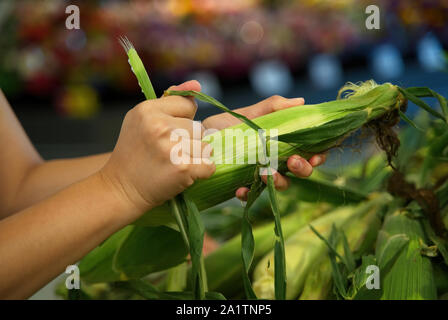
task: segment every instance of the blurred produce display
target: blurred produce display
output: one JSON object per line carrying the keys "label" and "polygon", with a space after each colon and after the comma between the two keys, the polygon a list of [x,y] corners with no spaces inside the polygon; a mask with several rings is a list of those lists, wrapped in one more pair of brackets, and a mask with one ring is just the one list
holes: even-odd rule
{"label": "blurred produce display", "polygon": [[[420,113],[414,122],[419,129],[410,126],[400,131],[399,136],[402,143],[395,161],[397,170],[388,166],[384,153],[374,153],[370,159],[354,162],[336,169],[318,170],[308,179],[293,179],[291,188],[281,195],[282,226],[285,238],[287,274],[287,299],[385,299],[389,300],[414,299],[446,299],[448,292],[448,174],[447,149],[448,133],[446,123],[429,117],[427,113]],[[181,263],[153,257],[153,249],[160,253],[167,250],[150,241],[149,235],[156,235],[164,242],[172,236],[156,227],[139,228],[132,230],[128,225],[81,261],[82,290],[66,290],[64,282],[58,287],[57,294],[66,299],[192,299],[191,288],[188,284],[192,266],[188,261]],[[235,224],[241,219],[243,210],[236,200],[208,210],[202,214],[207,232],[215,239],[214,249],[204,253],[209,292],[207,299],[222,299],[216,292],[222,293],[227,299],[245,299],[242,277],[243,269],[241,261],[241,234]],[[274,299],[274,222],[265,215],[271,211],[267,194],[263,193],[252,209],[253,233],[255,242],[254,265],[250,272],[257,298]],[[168,262],[175,266],[164,270],[152,268],[157,259],[159,264]],[[378,279],[369,278],[373,273],[372,266],[379,268]],[[174,257],[180,248],[170,244],[170,252]],[[375,288],[368,287],[376,282]],[[132,241],[135,245],[130,252]],[[207,237],[206,243],[213,240]]]}
{"label": "blurred produce display", "polygon": [[[112,98],[118,95],[137,94],[135,81],[130,73],[117,38],[125,34],[138,48],[144,62],[150,67],[151,78],[159,85],[156,89],[160,93],[169,83],[176,82],[197,71],[207,71],[215,76],[223,83],[247,79],[252,69],[261,61],[279,62],[288,69],[279,75],[280,79],[287,79],[289,70],[293,73],[301,71],[313,56],[319,54],[337,55],[345,63],[366,58],[374,45],[391,42],[405,55],[417,51],[417,41],[429,32],[444,45],[448,46],[448,2],[441,0],[410,1],[406,0],[387,1],[321,0],[290,1],[282,0],[192,0],[74,1],[80,8],[81,30],[66,30],[65,25],[65,7],[72,3],[56,0],[38,2],[28,0],[10,1],[0,2],[0,28],[2,35],[0,42],[0,86],[10,96],[25,96],[51,98],[58,111],[78,117],[88,117],[98,110],[99,100]],[[369,31],[365,28],[365,7],[376,3],[381,9],[381,30]],[[81,102],[74,96],[85,93]]]}

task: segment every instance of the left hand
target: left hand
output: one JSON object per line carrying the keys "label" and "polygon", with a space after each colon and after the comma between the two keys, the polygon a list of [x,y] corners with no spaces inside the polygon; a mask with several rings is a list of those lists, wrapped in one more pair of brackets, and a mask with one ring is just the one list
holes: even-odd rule
{"label": "left hand", "polygon": [[[295,98],[289,99],[276,95],[270,97],[255,104],[247,107],[236,109],[234,111],[245,116],[250,119],[256,118],[269,113],[295,106],[304,105],[304,98]],[[324,163],[326,159],[326,154],[316,154],[307,160],[298,155],[293,155],[288,159],[287,164],[289,171],[299,178],[305,178],[311,175],[314,167],[318,166]],[[240,120],[227,113],[221,113],[207,118],[201,123],[206,129],[211,128],[220,130],[240,123]],[[280,191],[288,189],[290,182],[289,178],[280,174],[276,171],[273,176],[276,189]],[[200,91],[201,87],[198,81],[192,80],[179,85],[171,87],[170,90],[191,90]],[[250,190],[246,187],[241,187],[236,192],[236,197],[243,201],[247,201],[247,195]],[[267,184],[267,176],[262,174],[262,180]]]}

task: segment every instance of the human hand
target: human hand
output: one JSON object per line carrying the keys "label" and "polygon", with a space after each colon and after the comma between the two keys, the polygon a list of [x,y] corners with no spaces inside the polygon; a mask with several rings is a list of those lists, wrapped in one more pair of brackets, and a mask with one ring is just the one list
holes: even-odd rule
{"label": "human hand", "polygon": [[[297,98],[289,99],[279,96],[273,96],[254,105],[234,110],[235,111],[251,119],[273,112],[283,109],[304,104],[304,98]],[[287,162],[287,166],[290,172],[296,176],[302,178],[310,176],[314,167],[318,166],[324,163],[326,159],[326,154],[318,154],[313,156],[308,160],[298,155],[294,155],[289,158]],[[207,129],[212,128],[220,130],[240,123],[240,121],[229,114],[224,113],[209,117],[203,121],[203,126]],[[274,182],[277,190],[286,190],[290,184],[289,178],[280,174],[276,171],[273,175]],[[245,187],[241,187],[236,192],[236,196],[243,201],[247,200],[247,196],[249,189]],[[261,177],[264,182],[267,183],[267,175],[262,175]]]}
{"label": "human hand", "polygon": [[[191,185],[198,179],[205,179],[211,176],[215,170],[215,166],[211,161],[201,158],[200,164],[193,164],[193,153],[191,149],[186,159],[181,159],[189,163],[174,164],[170,156],[173,146],[178,143],[171,141],[170,137],[174,129],[183,129],[188,131],[190,139],[186,141],[190,147],[199,146],[202,154],[208,145],[206,152],[211,150],[207,143],[203,142],[193,134],[193,118],[197,110],[197,106],[192,98],[176,96],[169,96],[153,100],[147,100],[137,105],[127,113],[124,119],[118,140],[109,160],[101,171],[103,177],[114,186],[126,201],[136,207],[141,213],[161,204],[175,196]],[[196,81],[190,81],[178,86],[171,87],[170,90],[191,90],[200,91],[200,84]]]}

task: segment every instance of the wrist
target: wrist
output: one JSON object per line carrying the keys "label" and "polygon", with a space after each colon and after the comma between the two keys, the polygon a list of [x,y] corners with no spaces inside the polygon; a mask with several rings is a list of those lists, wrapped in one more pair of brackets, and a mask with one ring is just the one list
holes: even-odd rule
{"label": "wrist", "polygon": [[117,207],[119,213],[120,211],[120,218],[128,220],[126,224],[130,223],[140,217],[145,211],[149,210],[154,206],[138,203],[132,197],[126,190],[124,186],[116,179],[107,174],[102,170],[100,170],[92,176],[97,180],[103,190],[114,199],[112,200]]}

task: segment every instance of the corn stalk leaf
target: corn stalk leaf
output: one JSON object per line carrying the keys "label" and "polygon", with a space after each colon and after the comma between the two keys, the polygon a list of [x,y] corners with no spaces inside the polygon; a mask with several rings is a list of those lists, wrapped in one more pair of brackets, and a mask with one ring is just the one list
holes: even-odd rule
{"label": "corn stalk leaf", "polygon": [[350,289],[350,294],[351,299],[356,300],[378,300],[381,296],[381,287],[378,289],[368,289],[366,285],[368,279],[370,275],[366,271],[368,266],[377,265],[377,261],[373,255],[362,256],[362,261],[361,265],[355,272],[353,276],[353,283]]}
{"label": "corn stalk leaf", "polygon": [[194,202],[185,195],[183,195],[188,214],[187,218],[190,249],[190,253],[192,264],[192,288],[195,298],[201,300],[205,299],[205,293],[207,290],[207,283],[202,253],[204,234],[204,226],[200,218],[200,214]]}
{"label": "corn stalk leaf", "polygon": [[329,255],[333,278],[337,292],[342,298],[346,299],[348,298],[347,287],[348,280],[344,273],[342,264],[338,263],[336,257],[338,257],[344,264],[344,261],[341,256],[337,253],[336,248],[339,242],[340,234],[333,223],[331,232],[329,236],[328,241],[324,241],[328,247],[328,253]]}
{"label": "corn stalk leaf", "polygon": [[417,97],[411,92],[406,89],[399,87],[398,88],[399,90],[407,99],[411,101],[418,106],[434,116],[438,118],[444,120],[442,121],[447,122],[447,118],[446,117],[435,110],[425,102]]}
{"label": "corn stalk leaf", "polygon": [[183,239],[188,251],[190,251],[190,245],[188,236],[187,231],[187,224],[186,215],[182,213],[185,212],[186,209],[182,207],[184,203],[181,195],[177,195],[176,197],[170,200],[170,204],[171,212],[173,215],[175,219]]}
{"label": "corn stalk leaf", "polygon": [[249,218],[249,211],[252,205],[259,196],[265,187],[258,174],[256,174],[256,180],[252,185],[248,194],[248,197],[246,205],[244,209],[244,213],[242,222],[241,243],[241,253],[243,264],[243,281],[244,289],[247,299],[258,299],[252,287],[249,276],[250,269],[253,261],[254,256],[255,244],[251,222]]}
{"label": "corn stalk leaf", "polygon": [[443,258],[444,262],[448,267],[448,246],[446,240],[443,239],[437,236],[427,219],[423,219],[422,222],[425,232],[431,242],[437,247],[437,251],[440,252],[440,253]]}
{"label": "corn stalk leaf", "polygon": [[448,118],[448,100],[444,97],[438,93],[431,89],[426,87],[408,87],[410,88],[406,88],[406,90],[417,97],[433,97],[437,99],[444,115],[447,120]]}
{"label": "corn stalk leaf", "polygon": [[[347,287],[348,283],[346,275],[355,272],[356,265],[355,258],[350,249],[347,238],[344,232],[337,228],[333,223],[331,232],[328,239],[321,235],[310,223],[309,227],[326,245],[328,249],[334,283],[338,294],[345,299],[350,299]],[[342,256],[336,251],[339,241],[342,241],[344,255]],[[342,264],[338,263],[336,258],[339,258]]]}
{"label": "corn stalk leaf", "polygon": [[355,270],[356,266],[355,259],[353,254],[350,249],[347,238],[344,232],[340,231],[341,235],[342,244],[343,244],[344,253],[345,263],[347,267],[349,273],[351,273]]}
{"label": "corn stalk leaf", "polygon": [[267,169],[267,184],[271,206],[274,217],[275,227],[274,229],[275,233],[274,258],[274,268],[275,276],[274,274],[275,284],[275,298],[278,300],[284,300],[286,297],[286,266],[285,251],[283,233],[282,231],[280,215],[275,187],[272,175],[272,171],[269,166]]}
{"label": "corn stalk leaf", "polygon": [[190,91],[174,90],[166,90],[165,95],[191,96],[192,96],[204,102],[210,103],[212,105],[222,110],[223,111],[228,113],[240,120],[253,129],[258,132],[258,130],[263,130],[262,128],[246,117],[231,110],[217,100],[203,93],[191,90]]}
{"label": "corn stalk leaf", "polygon": [[[318,237],[325,243],[328,248],[328,250],[342,261],[344,261],[344,258],[337,252],[336,248],[337,247],[333,244],[322,235],[310,224],[309,225],[310,229],[315,233],[317,237]],[[332,235],[335,227],[333,224],[332,229]]]}
{"label": "corn stalk leaf", "polygon": [[[191,291],[177,292],[163,292],[159,291],[156,287],[145,281],[136,279],[123,282],[118,282],[114,283],[114,287],[119,288],[127,289],[133,291],[138,294],[142,297],[149,300],[191,300],[196,299],[194,295]],[[211,300],[225,300],[225,297],[219,293],[213,292],[208,292],[205,294],[205,298]]]}
{"label": "corn stalk leaf", "polygon": [[141,60],[131,42],[125,37],[121,37],[120,42],[126,52],[128,56],[128,61],[131,67],[131,69],[135,75],[142,90],[147,100],[155,99],[157,98],[156,94],[153,88],[152,84],[145,68]]}
{"label": "corn stalk leaf", "polygon": [[403,120],[416,129],[423,132],[423,129],[420,128],[409,118],[400,110],[399,109],[399,114],[402,120]]}
{"label": "corn stalk leaf", "polygon": [[[192,263],[192,288],[196,299],[204,299],[207,288],[207,283],[204,264],[202,255],[202,251],[204,234],[204,227],[200,219],[200,215],[195,203],[184,195],[170,201],[171,207],[171,211],[175,218],[179,228],[184,243],[190,252]],[[121,38],[121,42],[129,58],[129,62],[132,70],[136,76],[139,84],[145,96],[149,100],[158,98],[157,97],[145,68],[135,49],[131,43],[127,38]]]}
{"label": "corn stalk leaf", "polygon": [[127,226],[114,234],[84,257],[79,264],[80,273],[82,280],[91,283],[115,281],[120,280],[120,273],[114,269],[113,264],[115,255],[118,249],[134,228],[134,226]]}
{"label": "corn stalk leaf", "polygon": [[382,272],[384,276],[394,263],[402,251],[409,242],[409,238],[404,234],[397,234],[390,237],[387,241],[382,249],[377,251],[376,255],[376,259],[379,267]]}
{"label": "corn stalk leaf", "polygon": [[[127,278],[139,278],[151,273],[160,271],[178,265],[186,260],[187,251],[182,238],[179,232],[166,226],[150,227],[135,226],[118,249],[114,257],[113,268]],[[165,250],[168,246],[171,250]]]}
{"label": "corn stalk leaf", "polygon": [[297,188],[297,200],[308,202],[325,202],[338,205],[358,203],[366,199],[366,195],[362,193],[350,189],[346,187],[338,186],[329,182],[316,180],[311,178],[305,179],[297,178],[291,174],[287,174],[291,181],[291,185]]}

